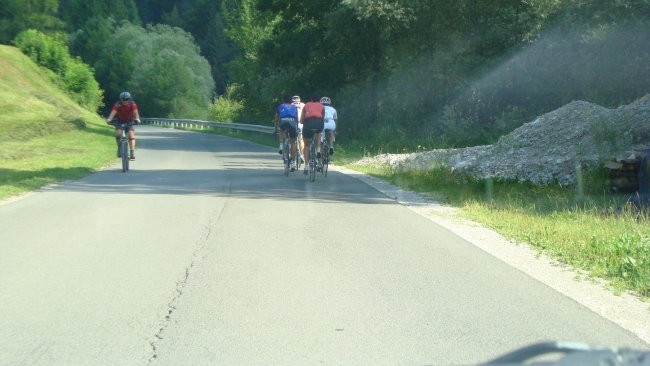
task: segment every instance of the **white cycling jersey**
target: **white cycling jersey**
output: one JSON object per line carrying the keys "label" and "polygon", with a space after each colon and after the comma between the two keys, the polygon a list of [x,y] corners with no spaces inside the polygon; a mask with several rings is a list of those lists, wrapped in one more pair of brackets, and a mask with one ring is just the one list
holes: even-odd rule
{"label": "white cycling jersey", "polygon": [[330,106],[324,106],[324,129],[334,131],[336,128],[336,121],[338,118],[336,109]]}
{"label": "white cycling jersey", "polygon": [[297,110],[298,120],[299,125],[299,129],[302,130],[303,121],[301,119],[302,115],[302,111],[304,107],[305,104],[301,102],[293,102],[292,104],[296,106]]}

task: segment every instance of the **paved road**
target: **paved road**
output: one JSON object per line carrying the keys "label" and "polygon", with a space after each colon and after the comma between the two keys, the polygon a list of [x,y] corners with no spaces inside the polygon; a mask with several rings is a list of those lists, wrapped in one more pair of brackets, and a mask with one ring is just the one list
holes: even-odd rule
{"label": "paved road", "polygon": [[124,175],[116,165],[91,176],[42,191],[0,207],[0,364],[187,365],[216,364],[224,365],[459,364],[475,363],[536,341],[561,339],[620,346],[649,348],[633,335],[387,198],[361,182],[335,171],[311,184],[301,175],[282,177],[279,156],[272,149],[223,137],[141,126],[138,132],[139,154],[132,171]]}

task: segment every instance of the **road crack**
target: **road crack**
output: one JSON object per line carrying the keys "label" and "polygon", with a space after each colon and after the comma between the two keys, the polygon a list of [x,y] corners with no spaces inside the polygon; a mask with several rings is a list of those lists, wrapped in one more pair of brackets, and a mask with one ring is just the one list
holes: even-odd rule
{"label": "road crack", "polygon": [[226,207],[227,203],[226,201],[217,214],[213,216],[205,227],[204,232],[201,237],[197,242],[196,248],[193,253],[191,263],[185,268],[185,272],[180,280],[176,282],[176,287],[174,295],[171,300],[167,303],[167,307],[166,314],[155,334],[148,340],[151,348],[151,355],[147,363],[150,364],[158,358],[158,342],[163,339],[163,334],[172,321],[172,317],[177,308],[177,304],[184,293],[184,290],[190,278],[192,271],[204,257],[203,253],[207,247],[212,233],[212,229],[215,224],[219,222]]}

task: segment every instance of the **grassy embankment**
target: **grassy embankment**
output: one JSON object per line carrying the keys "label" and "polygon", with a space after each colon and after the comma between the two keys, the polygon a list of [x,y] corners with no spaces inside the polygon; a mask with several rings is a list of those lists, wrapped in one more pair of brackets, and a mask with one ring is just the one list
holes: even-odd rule
{"label": "grassy embankment", "polygon": [[97,114],[82,108],[75,103],[62,91],[55,84],[47,71],[39,67],[14,47],[0,45],[0,200],[8,197],[17,195],[60,180],[78,178],[88,174],[105,165],[114,159],[115,141],[111,137],[114,133]]}

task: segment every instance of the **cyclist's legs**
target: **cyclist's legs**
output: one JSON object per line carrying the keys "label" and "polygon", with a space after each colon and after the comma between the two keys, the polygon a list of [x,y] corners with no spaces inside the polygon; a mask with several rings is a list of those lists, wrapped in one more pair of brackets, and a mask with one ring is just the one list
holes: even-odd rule
{"label": "cyclist's legs", "polygon": [[328,144],[327,146],[331,148],[333,147],[334,139],[334,132],[336,129],[336,123],[332,120],[328,120],[324,125],[324,129],[325,131]]}
{"label": "cyclist's legs", "polygon": [[116,134],[115,138],[117,146],[119,147],[121,137],[122,133],[122,129],[120,128],[116,128]]}
{"label": "cyclist's legs", "polygon": [[295,160],[296,142],[297,132],[296,127],[296,123],[295,119],[283,119],[280,125],[281,139],[282,142],[284,138],[289,139],[291,154],[291,158]]}
{"label": "cyclist's legs", "polygon": [[135,136],[134,129],[132,128],[128,130],[128,134],[130,150],[133,151],[135,150]]}
{"label": "cyclist's legs", "polygon": [[304,157],[304,142],[302,136],[303,127],[304,125],[302,123],[298,123],[298,130],[299,138],[298,137],[299,144],[299,150],[302,156]]}
{"label": "cyclist's legs", "polygon": [[303,136],[304,146],[303,155],[306,163],[308,163],[311,156],[310,151],[311,145],[312,143],[317,144],[320,142],[316,139],[319,139],[318,131],[322,128],[322,119],[319,124],[319,118],[308,118],[304,120],[303,131]]}

